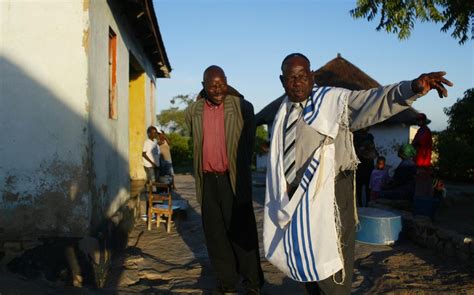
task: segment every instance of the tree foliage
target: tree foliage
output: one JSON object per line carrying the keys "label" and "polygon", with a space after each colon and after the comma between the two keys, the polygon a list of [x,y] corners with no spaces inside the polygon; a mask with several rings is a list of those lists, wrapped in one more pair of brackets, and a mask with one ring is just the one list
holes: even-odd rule
{"label": "tree foliage", "polygon": [[255,145],[254,152],[257,154],[261,154],[266,152],[266,150],[265,150],[268,146],[269,145],[268,140],[268,132],[266,128],[262,125],[256,128],[256,132]]}
{"label": "tree foliage", "polygon": [[380,20],[376,29],[379,30],[383,29],[387,32],[397,34],[399,39],[407,39],[414,27],[415,19],[424,22],[444,23],[440,31],[446,32],[453,28],[451,36],[459,41],[461,45],[470,39],[474,39],[474,1],[470,0],[358,0],[356,8],[350,11],[353,18],[365,18],[369,21],[373,21],[380,11]]}
{"label": "tree foliage", "polygon": [[[157,120],[161,126],[165,128],[169,132],[173,133],[177,133],[183,136],[187,133],[185,122],[185,111],[186,107],[194,101],[194,96],[189,95],[178,95],[174,97],[170,100],[171,104],[178,105],[168,109],[162,110],[157,116]],[[184,108],[179,107],[184,105]]]}
{"label": "tree foliage", "polygon": [[168,133],[168,137],[170,144],[170,150],[172,154],[173,165],[176,167],[191,167],[192,165],[193,154],[192,149],[192,145],[191,140],[189,136],[183,136],[177,133]]}
{"label": "tree foliage", "polygon": [[161,111],[157,116],[157,120],[162,128],[168,132],[167,136],[169,140],[173,163],[174,167],[188,167],[192,166],[192,143],[185,125],[185,110],[194,100],[196,96],[188,95],[177,95],[170,100],[171,104],[176,105]]}
{"label": "tree foliage", "polygon": [[474,146],[474,118],[473,114],[474,110],[474,87],[465,91],[463,99],[458,99],[456,103],[449,108],[444,109],[445,114],[449,117],[448,122],[448,130],[454,132],[469,144]]}
{"label": "tree foliage", "polygon": [[439,167],[440,172],[443,176],[454,180],[474,182],[474,118],[472,115],[474,112],[474,88],[465,91],[463,99],[458,99],[456,103],[449,108],[445,108],[444,111],[448,116],[448,126],[446,130],[439,133],[435,148],[438,154],[437,166]]}

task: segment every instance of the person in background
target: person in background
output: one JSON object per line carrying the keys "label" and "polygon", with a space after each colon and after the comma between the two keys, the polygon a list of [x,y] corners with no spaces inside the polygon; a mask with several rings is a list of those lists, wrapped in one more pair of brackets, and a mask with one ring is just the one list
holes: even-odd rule
{"label": "person in background", "polygon": [[382,187],[388,182],[389,178],[388,172],[385,168],[385,161],[386,161],[385,157],[381,156],[379,156],[376,161],[376,166],[374,170],[372,170],[370,178],[369,189],[370,187],[370,200],[373,201],[377,199],[379,194],[382,190]]}
{"label": "person in background", "polygon": [[157,181],[159,176],[160,154],[160,150],[156,140],[158,136],[158,132],[155,126],[149,126],[147,129],[147,134],[148,138],[145,141],[143,146],[142,157],[143,163],[147,178],[147,182],[153,181],[151,182]]}
{"label": "person in background", "polygon": [[420,127],[417,132],[412,142],[412,144],[416,150],[416,155],[414,159],[417,168],[416,183],[415,196],[422,196],[429,197],[433,196],[433,192],[434,192],[432,184],[433,181],[432,176],[431,162],[432,146],[432,136],[431,131],[427,125],[430,121],[425,114],[421,113],[417,117],[417,123]]}
{"label": "person in background", "polygon": [[374,138],[372,134],[368,132],[369,128],[364,128],[355,132],[354,133],[354,145],[357,156],[360,161],[356,171],[356,188],[357,204],[360,208],[366,206],[363,201],[362,194],[364,190],[366,198],[366,203],[368,203],[370,194],[369,184],[370,180],[371,174],[374,168],[374,161],[378,155],[377,151],[375,147]]}
{"label": "person in background", "polygon": [[416,149],[415,163],[418,168],[426,169],[431,167],[432,140],[432,136],[430,128],[426,125],[430,123],[430,121],[423,112],[417,115],[417,125],[420,126],[412,142],[413,147]]}
{"label": "person in background", "polygon": [[415,148],[410,144],[403,144],[398,151],[398,155],[401,159],[401,161],[395,170],[393,178],[389,182],[383,189],[383,190],[380,194],[380,198],[401,199],[406,199],[410,200],[413,198],[415,191],[416,178],[417,168],[415,163],[413,160],[416,154]]}
{"label": "person in background", "polygon": [[172,164],[172,160],[169,142],[169,140],[165,134],[163,130],[159,130],[158,133],[158,143],[160,150],[160,176],[166,176],[171,177],[171,178],[173,189],[175,189],[174,182],[174,172]]}

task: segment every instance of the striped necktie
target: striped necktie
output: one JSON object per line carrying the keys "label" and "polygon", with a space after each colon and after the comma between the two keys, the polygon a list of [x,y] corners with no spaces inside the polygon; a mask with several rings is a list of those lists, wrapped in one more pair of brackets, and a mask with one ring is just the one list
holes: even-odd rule
{"label": "striped necktie", "polygon": [[296,124],[301,113],[301,107],[300,103],[293,103],[290,109],[285,130],[284,158],[284,165],[285,175],[287,182],[291,184],[296,177],[295,156]]}

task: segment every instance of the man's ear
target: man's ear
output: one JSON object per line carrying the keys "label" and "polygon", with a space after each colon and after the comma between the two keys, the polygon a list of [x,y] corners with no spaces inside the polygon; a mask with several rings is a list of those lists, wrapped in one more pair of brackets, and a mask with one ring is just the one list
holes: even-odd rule
{"label": "man's ear", "polygon": [[285,76],[281,75],[279,77],[282,84],[284,84],[284,77]]}
{"label": "man's ear", "polygon": [[204,81],[202,82],[201,83],[203,87],[204,88],[205,88],[205,84]]}

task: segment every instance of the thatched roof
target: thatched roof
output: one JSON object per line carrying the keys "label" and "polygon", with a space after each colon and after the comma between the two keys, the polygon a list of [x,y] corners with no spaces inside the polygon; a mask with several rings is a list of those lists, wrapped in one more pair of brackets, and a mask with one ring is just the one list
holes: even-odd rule
{"label": "thatched roof", "polygon": [[316,71],[314,73],[315,82],[319,85],[338,87],[354,90],[363,90],[380,87],[380,84],[356,66],[345,59],[338,53],[337,57],[327,63]]}
{"label": "thatched roof", "polygon": [[[353,64],[345,59],[338,53],[337,57],[327,63],[316,71],[314,73],[315,82],[319,85],[345,88],[351,90],[364,90],[381,87],[379,83]],[[256,114],[256,121],[257,125],[268,124],[272,124],[277,111],[286,94],[284,94],[277,98]],[[414,115],[416,118],[417,111],[411,108],[398,114],[382,123],[403,123],[412,124]]]}

